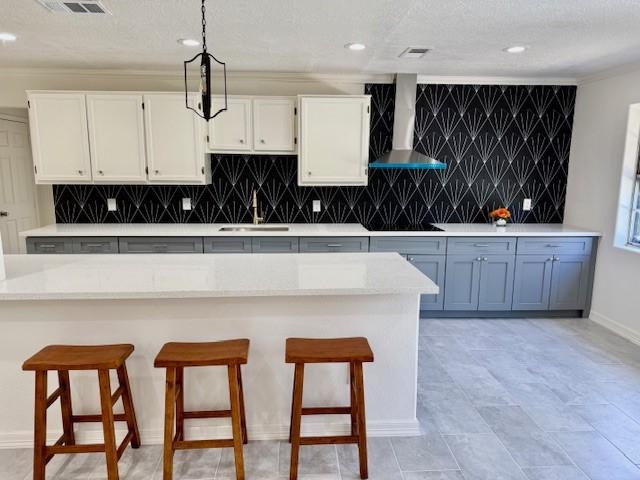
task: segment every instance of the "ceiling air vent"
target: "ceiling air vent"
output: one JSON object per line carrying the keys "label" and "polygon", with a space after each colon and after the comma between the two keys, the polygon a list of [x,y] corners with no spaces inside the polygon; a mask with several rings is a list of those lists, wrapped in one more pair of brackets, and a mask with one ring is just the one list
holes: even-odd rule
{"label": "ceiling air vent", "polygon": [[74,1],[52,0],[35,0],[52,13],[63,13],[67,14],[71,13],[76,14],[111,14],[104,6],[101,1],[95,0],[82,0]]}
{"label": "ceiling air vent", "polygon": [[421,58],[429,52],[431,48],[419,47],[409,47],[402,52],[399,56],[400,58],[417,59]]}

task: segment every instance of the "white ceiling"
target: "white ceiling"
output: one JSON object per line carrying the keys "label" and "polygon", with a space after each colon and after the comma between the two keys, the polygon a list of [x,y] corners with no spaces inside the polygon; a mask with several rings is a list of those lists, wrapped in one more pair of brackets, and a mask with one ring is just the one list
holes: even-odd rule
{"label": "white ceiling", "polygon": [[[413,72],[427,75],[496,76],[548,78],[580,78],[614,67],[640,61],[640,0],[208,0],[209,48],[234,71],[266,71],[332,73],[376,73]],[[0,30],[16,33],[18,42],[0,45],[0,67],[79,68],[154,70],[179,69],[182,61],[198,51],[177,44],[176,39],[187,37],[200,38],[200,2],[196,0],[102,0],[113,16],[51,14],[34,0],[0,0]],[[408,46],[431,46],[435,50],[421,60],[404,60],[397,57]],[[522,55],[506,54],[502,49],[513,44],[525,44],[532,47]],[[368,47],[363,53],[344,50],[343,45],[353,41],[365,42]]]}

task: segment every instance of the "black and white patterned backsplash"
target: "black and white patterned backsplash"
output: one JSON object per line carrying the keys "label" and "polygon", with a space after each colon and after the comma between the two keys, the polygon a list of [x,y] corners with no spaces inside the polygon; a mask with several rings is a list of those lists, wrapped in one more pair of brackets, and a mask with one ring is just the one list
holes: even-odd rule
{"label": "black and white patterned backsplash", "polygon": [[[561,223],[563,218],[576,86],[491,86],[418,84],[414,148],[448,164],[446,170],[370,170],[368,187],[297,187],[297,156],[212,155],[213,183],[206,186],[54,185],[55,219],[60,223],[241,223],[251,222],[251,191],[256,188],[267,223],[334,223],[357,222],[366,224],[485,223],[490,210],[504,206],[511,209],[515,223]],[[395,85],[372,84],[365,87],[372,97],[370,156],[372,160],[391,148]],[[118,211],[107,212],[106,198],[116,198]],[[184,211],[181,207],[184,196],[191,198],[192,210]],[[523,198],[532,198],[532,211],[522,211]],[[316,198],[322,202],[322,212],[312,213],[312,203]]]}

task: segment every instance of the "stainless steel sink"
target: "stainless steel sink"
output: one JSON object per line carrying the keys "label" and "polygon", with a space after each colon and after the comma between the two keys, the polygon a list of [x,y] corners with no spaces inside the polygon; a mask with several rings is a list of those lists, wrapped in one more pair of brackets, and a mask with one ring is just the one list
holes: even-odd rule
{"label": "stainless steel sink", "polygon": [[223,227],[218,230],[224,232],[284,232],[289,231],[289,226],[239,226],[237,227]]}

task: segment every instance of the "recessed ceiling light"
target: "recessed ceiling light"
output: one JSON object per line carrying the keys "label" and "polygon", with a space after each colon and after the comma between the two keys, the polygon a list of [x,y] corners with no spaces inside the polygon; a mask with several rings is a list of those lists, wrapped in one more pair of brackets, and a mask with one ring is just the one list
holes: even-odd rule
{"label": "recessed ceiling light", "polygon": [[367,46],[361,43],[349,43],[345,45],[345,49],[346,48],[353,51],[360,51],[365,49],[366,47]]}
{"label": "recessed ceiling light", "polygon": [[5,42],[12,42],[16,41],[17,37],[13,34],[8,32],[0,32],[0,41]]}
{"label": "recessed ceiling light", "polygon": [[513,45],[515,46],[508,47],[504,49],[505,52],[510,53],[516,54],[525,52],[528,48],[527,46],[521,45]]}
{"label": "recessed ceiling light", "polygon": [[200,43],[198,40],[192,39],[180,39],[179,38],[178,43],[185,46],[194,47],[200,45]]}

